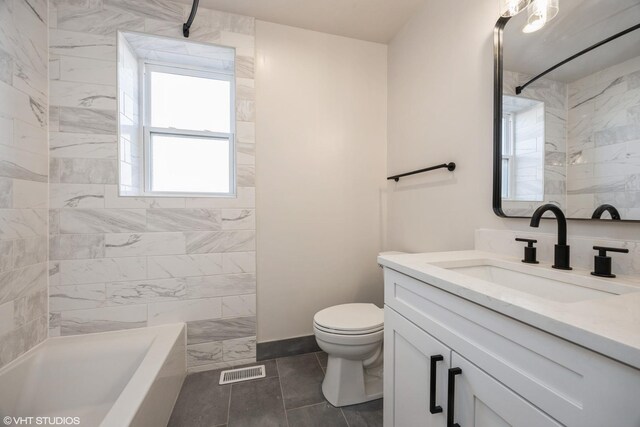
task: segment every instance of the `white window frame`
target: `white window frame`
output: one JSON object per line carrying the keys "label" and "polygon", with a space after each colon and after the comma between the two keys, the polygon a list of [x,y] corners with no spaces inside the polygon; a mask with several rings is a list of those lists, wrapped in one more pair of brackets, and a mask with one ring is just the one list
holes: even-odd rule
{"label": "white window frame", "polygon": [[[144,194],[148,196],[198,197],[236,197],[237,191],[236,172],[237,168],[236,161],[236,149],[235,136],[236,132],[235,91],[235,76],[214,71],[144,59],[140,61],[140,97],[143,101],[141,108],[142,125],[140,129],[143,142],[143,165],[142,178],[144,182]],[[230,125],[228,133],[169,128],[150,127],[151,119],[151,94],[149,89],[151,85],[151,71],[157,71],[165,73],[227,81],[230,83]],[[229,140],[229,192],[184,192],[152,191],[152,149],[151,134],[185,137],[198,137],[224,141]]]}
{"label": "white window frame", "polygon": [[503,149],[502,152],[502,161],[507,160],[508,166],[508,172],[507,181],[508,185],[506,195],[503,190],[502,198],[505,200],[513,200],[516,167],[515,166],[516,159],[515,152],[515,134],[514,117],[513,113],[503,113],[503,117],[502,119],[506,121],[503,131],[501,145],[503,148],[505,139],[507,137],[507,144],[509,147],[509,154],[505,154]]}

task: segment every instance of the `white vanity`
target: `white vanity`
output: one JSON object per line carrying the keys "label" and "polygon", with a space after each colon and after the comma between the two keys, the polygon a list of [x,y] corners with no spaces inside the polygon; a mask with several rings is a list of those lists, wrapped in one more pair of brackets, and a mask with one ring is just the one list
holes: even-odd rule
{"label": "white vanity", "polygon": [[640,282],[623,278],[610,280],[595,278],[586,271],[557,271],[546,264],[526,265],[516,259],[479,251],[385,255],[378,258],[385,271],[385,333],[384,426],[490,427],[517,426],[640,427]]}

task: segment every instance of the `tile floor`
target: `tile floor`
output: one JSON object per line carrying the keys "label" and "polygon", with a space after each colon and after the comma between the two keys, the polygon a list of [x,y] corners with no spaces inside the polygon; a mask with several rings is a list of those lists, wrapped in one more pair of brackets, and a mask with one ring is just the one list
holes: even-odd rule
{"label": "tile floor", "polygon": [[228,385],[218,385],[220,370],[197,373],[187,376],[169,423],[169,427],[216,427],[220,426],[265,427],[275,426],[290,427],[359,427],[382,426],[382,399],[348,407],[336,408],[329,404],[322,395],[321,386],[327,359],[326,353],[320,352],[257,362],[266,366],[266,378]]}

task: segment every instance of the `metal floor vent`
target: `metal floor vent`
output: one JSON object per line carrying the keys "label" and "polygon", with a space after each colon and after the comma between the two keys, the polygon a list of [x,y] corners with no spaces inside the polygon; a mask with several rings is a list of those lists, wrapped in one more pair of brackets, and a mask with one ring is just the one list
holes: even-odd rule
{"label": "metal floor vent", "polygon": [[266,376],[265,371],[265,365],[255,366],[228,370],[221,372],[219,384],[221,385],[233,383],[255,379],[259,378],[263,378]]}

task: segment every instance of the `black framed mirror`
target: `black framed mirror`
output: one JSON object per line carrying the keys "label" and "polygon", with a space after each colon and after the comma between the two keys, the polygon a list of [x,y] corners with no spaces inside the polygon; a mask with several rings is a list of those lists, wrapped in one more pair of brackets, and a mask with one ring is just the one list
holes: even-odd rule
{"label": "black framed mirror", "polygon": [[569,219],[592,220],[640,221],[640,0],[533,0],[526,10],[512,18],[499,18],[494,31],[494,141],[493,210],[500,217],[528,218],[538,206],[547,203],[559,205]]}

